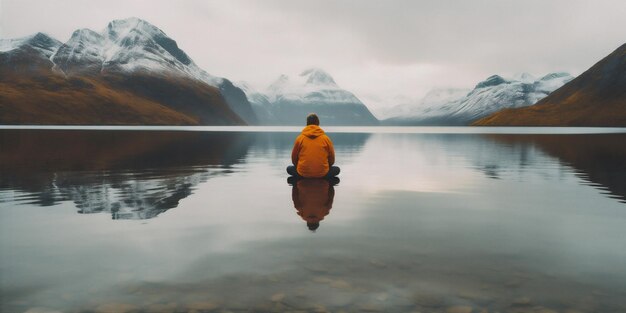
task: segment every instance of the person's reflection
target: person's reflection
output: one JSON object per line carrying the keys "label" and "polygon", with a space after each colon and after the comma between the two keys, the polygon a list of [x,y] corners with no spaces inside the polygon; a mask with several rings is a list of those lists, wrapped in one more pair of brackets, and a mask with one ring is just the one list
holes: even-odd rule
{"label": "person's reflection", "polygon": [[338,179],[331,180],[318,178],[308,178],[288,181],[293,185],[292,190],[292,199],[298,215],[306,222],[309,230],[314,231],[318,228],[320,223],[329,213],[332,207],[335,192],[334,185],[338,183]]}

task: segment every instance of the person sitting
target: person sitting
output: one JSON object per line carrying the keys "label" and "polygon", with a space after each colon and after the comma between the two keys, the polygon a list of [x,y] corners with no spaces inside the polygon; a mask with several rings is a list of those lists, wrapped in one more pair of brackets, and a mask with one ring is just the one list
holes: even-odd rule
{"label": "person sitting", "polygon": [[319,126],[319,118],[316,114],[312,113],[307,116],[307,126],[303,129],[301,134],[295,140],[291,156],[293,165],[287,166],[287,173],[295,177],[312,178],[329,178],[337,176],[340,171],[339,167],[334,166],[335,158],[335,153],[332,141]]}

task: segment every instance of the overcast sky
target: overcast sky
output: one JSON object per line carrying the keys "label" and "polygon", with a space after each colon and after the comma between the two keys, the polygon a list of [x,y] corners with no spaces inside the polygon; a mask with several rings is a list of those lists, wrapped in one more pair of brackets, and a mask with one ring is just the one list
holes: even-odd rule
{"label": "overcast sky", "polygon": [[144,19],[160,28],[177,42],[198,65],[210,73],[237,81],[243,80],[262,90],[282,73],[294,75],[309,67],[320,67],[329,72],[340,86],[353,92],[376,111],[376,106],[390,105],[399,97],[419,98],[432,88],[445,87],[471,88],[478,82],[493,74],[510,76],[524,71],[537,76],[556,71],[565,71],[577,75],[626,42],[626,0],[532,0],[518,1],[496,0],[453,1],[437,0],[428,1],[320,0],[311,1],[283,0],[244,1],[240,0],[205,1],[193,0],[113,0],[99,1],[77,0],[0,0],[0,38],[10,38],[24,36],[40,31],[66,42],[76,28],[88,28],[98,31],[104,29],[110,20],[135,16]]}

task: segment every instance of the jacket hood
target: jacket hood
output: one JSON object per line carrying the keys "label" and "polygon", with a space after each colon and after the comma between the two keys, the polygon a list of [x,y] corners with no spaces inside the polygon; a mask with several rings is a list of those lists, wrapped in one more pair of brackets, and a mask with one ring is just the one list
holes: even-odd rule
{"label": "jacket hood", "polygon": [[302,134],[310,138],[315,138],[325,134],[325,132],[317,125],[308,125],[302,130]]}

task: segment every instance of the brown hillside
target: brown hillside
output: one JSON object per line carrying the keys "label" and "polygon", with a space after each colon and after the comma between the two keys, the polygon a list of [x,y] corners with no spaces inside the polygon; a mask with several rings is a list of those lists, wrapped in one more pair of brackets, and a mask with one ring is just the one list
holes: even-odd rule
{"label": "brown hillside", "polygon": [[197,119],[175,111],[160,104],[137,96],[130,92],[114,90],[104,83],[95,79],[79,78],[67,79],[60,75],[51,74],[39,76],[15,77],[9,80],[0,80],[0,124],[21,124],[32,125],[41,124],[54,125],[58,124],[81,125],[138,125],[145,124],[160,125],[164,124],[183,125],[198,125]]}
{"label": "brown hillside", "polygon": [[146,75],[109,75],[97,77],[67,77],[54,73],[39,72],[35,75],[15,75],[3,76],[0,80],[0,124],[97,125],[188,125],[211,124],[243,124],[242,120],[227,106],[218,90],[205,84],[187,79],[179,79]]}
{"label": "brown hillside", "polygon": [[502,110],[475,122],[473,126],[622,126],[626,126],[626,43],[576,78],[555,91],[534,105],[522,108]]}

